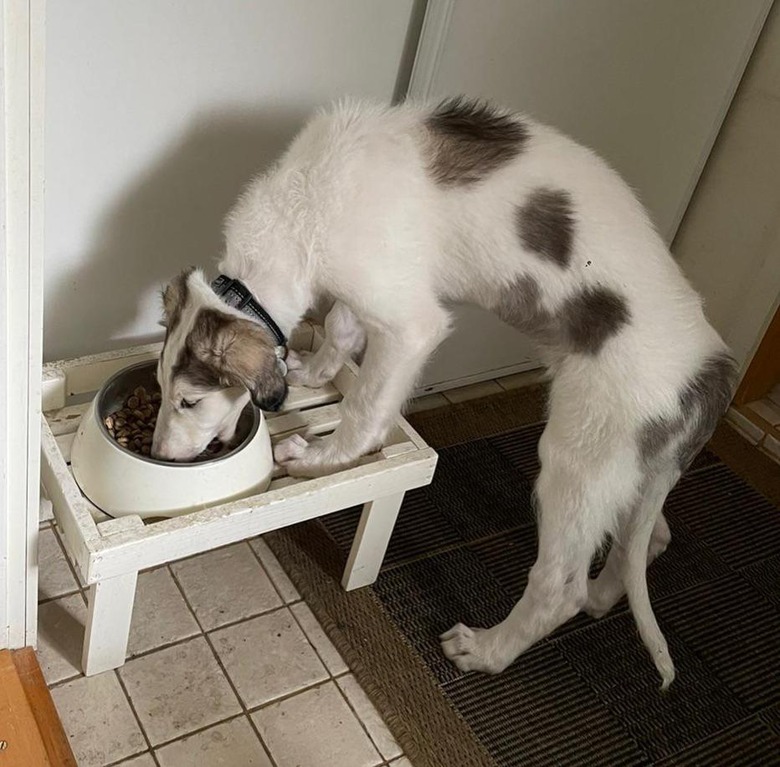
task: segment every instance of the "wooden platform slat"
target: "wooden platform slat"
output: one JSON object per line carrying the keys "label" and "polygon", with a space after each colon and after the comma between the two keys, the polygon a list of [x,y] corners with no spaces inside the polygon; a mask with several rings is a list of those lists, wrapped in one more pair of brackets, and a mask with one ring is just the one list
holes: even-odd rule
{"label": "wooden platform slat", "polygon": [[281,415],[268,421],[269,432],[273,440],[288,436],[293,433],[300,433],[321,434],[334,429],[340,421],[340,412],[338,404],[330,404],[309,410],[292,412]]}
{"label": "wooden platform slat", "polygon": [[82,417],[85,412],[89,407],[89,403],[82,403],[82,404],[67,406],[60,409],[44,413],[53,435],[58,436],[76,432]]}
{"label": "wooden platform slat", "polygon": [[[269,424],[281,418],[286,414],[293,413],[303,409],[335,403],[342,397],[339,392],[333,385],[329,384],[319,389],[310,389],[302,387],[291,387],[287,400],[279,414],[266,414]],[[88,402],[49,411],[45,414],[53,435],[58,436],[75,433],[78,429],[81,419],[89,406]]]}
{"label": "wooden platform slat", "polygon": [[195,554],[262,534],[267,532],[366,502],[370,498],[380,498],[397,493],[399,487],[406,490],[430,484],[438,457],[431,448],[378,461],[368,455],[368,462],[354,468],[316,479],[312,479],[248,498],[164,520],[124,534],[113,535],[109,541],[94,541],[85,579],[89,584]]}
{"label": "wooden platform slat", "polygon": [[[340,392],[331,384],[326,384],[324,387],[316,389],[301,387],[290,387],[288,396],[280,412],[281,414],[331,403],[337,402],[341,397]],[[267,415],[269,422],[281,416],[279,415]]]}
{"label": "wooden platform slat", "polygon": [[71,455],[72,445],[75,438],[75,432],[55,436],[55,440],[62,454],[63,458],[68,465],[71,461]]}

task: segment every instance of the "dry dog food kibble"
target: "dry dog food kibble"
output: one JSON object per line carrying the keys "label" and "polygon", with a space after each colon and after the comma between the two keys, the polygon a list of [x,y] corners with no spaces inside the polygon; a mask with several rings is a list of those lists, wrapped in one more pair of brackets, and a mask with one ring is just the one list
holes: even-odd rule
{"label": "dry dog food kibble", "polygon": [[[158,392],[148,393],[143,386],[138,386],[125,401],[122,408],[110,414],[104,419],[104,423],[111,437],[119,444],[132,452],[150,457],[153,436],[162,395]],[[215,438],[195,460],[200,461],[214,457],[222,451],[224,445]]]}
{"label": "dry dog food kibble", "polygon": [[149,395],[144,387],[137,387],[134,391],[125,401],[122,408],[110,414],[104,419],[104,423],[111,437],[124,447],[133,452],[148,456],[151,452],[152,440],[161,399],[159,391]]}

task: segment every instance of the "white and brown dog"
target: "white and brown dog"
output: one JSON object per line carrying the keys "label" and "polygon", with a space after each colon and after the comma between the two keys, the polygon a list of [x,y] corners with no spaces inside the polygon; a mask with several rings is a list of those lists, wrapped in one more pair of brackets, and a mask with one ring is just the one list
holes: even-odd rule
{"label": "white and brown dog", "polygon": [[[310,442],[297,437],[277,445],[275,457],[293,475],[316,476],[349,466],[382,442],[429,357],[451,329],[450,302],[466,302],[485,307],[538,341],[552,377],[548,422],[539,446],[542,470],[537,484],[539,552],[524,595],[503,623],[483,631],[458,625],[441,637],[444,652],[460,669],[500,672],[525,650],[582,609],[602,616],[626,593],[641,635],[667,687],[675,670],[649,601],[644,569],[671,540],[662,509],[667,494],[707,440],[730,401],[736,368],[723,342],[704,317],[701,300],[686,281],[628,185],[595,154],[547,126],[486,105],[455,98],[434,108],[345,104],[313,117],[274,168],[251,183],[226,220],[226,251],[218,269],[268,314],[249,318],[234,301],[224,301],[197,270],[180,275],[164,293],[167,335],[158,373],[164,397],[154,441],[154,455],[176,460],[192,459],[216,436],[227,440],[249,395],[261,408],[278,408],[287,391],[278,348],[308,310],[324,297],[333,303],[325,324],[328,339],[314,356],[289,353],[287,382],[316,388],[331,379],[349,356],[364,352],[359,379],[342,402],[340,426],[327,438]],[[588,580],[589,563],[609,534],[614,540],[605,568],[596,579]]]}

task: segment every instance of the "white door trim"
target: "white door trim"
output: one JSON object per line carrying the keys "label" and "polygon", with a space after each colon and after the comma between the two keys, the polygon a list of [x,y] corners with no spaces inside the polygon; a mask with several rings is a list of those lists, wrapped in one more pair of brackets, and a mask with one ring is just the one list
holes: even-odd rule
{"label": "white door trim", "polygon": [[3,95],[0,122],[0,165],[3,181],[0,194],[0,252],[3,274],[0,283],[0,483],[0,647],[19,647],[35,644],[37,616],[37,538],[39,509],[40,425],[40,401],[42,348],[43,260],[43,144],[45,0],[3,0],[0,34],[0,67]]}
{"label": "white door trim", "polygon": [[429,0],[427,6],[408,89],[408,98],[421,101],[427,100],[430,96],[449,29],[453,9],[455,4],[455,0]]}

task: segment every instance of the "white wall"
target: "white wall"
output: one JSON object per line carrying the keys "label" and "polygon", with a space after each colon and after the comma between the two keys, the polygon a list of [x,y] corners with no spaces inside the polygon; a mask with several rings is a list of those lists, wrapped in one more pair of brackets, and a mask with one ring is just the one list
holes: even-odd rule
{"label": "white wall", "polygon": [[45,358],[53,359],[118,347],[157,334],[158,289],[176,271],[190,264],[209,265],[221,246],[221,220],[243,184],[282,150],[312,108],[346,94],[391,99],[414,0],[142,0],[72,0],[48,3],[47,33]]}

